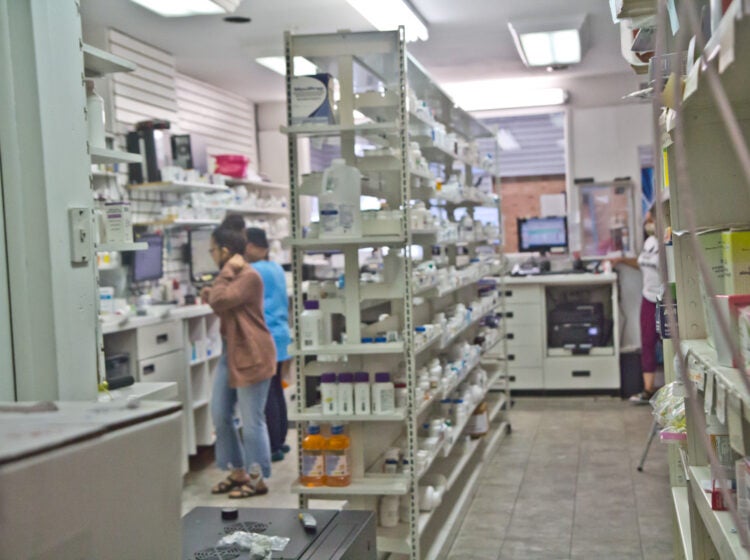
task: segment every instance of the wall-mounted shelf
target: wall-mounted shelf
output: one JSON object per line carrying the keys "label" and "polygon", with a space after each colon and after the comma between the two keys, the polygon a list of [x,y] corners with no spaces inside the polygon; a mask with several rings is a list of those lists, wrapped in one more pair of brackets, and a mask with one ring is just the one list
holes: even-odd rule
{"label": "wall-mounted shelf", "polygon": [[289,191],[289,185],[262,181],[256,181],[245,179],[227,179],[226,184],[231,187],[242,186],[258,189]]}
{"label": "wall-mounted shelf", "polygon": [[131,72],[137,70],[137,65],[125,59],[84,43],[83,47],[85,76],[88,78],[97,78],[108,74],[122,72]]}
{"label": "wall-mounted shelf", "polygon": [[116,252],[139,251],[148,249],[148,243],[142,242],[137,242],[133,243],[110,243],[98,244],[96,248],[96,252]]}
{"label": "wall-mounted shelf", "polygon": [[96,164],[132,163],[141,163],[142,159],[142,154],[135,154],[123,151],[91,146],[90,149],[91,163]]}
{"label": "wall-mounted shelf", "polygon": [[[129,189],[135,192],[152,192],[182,194],[186,194],[204,192],[204,193],[219,192],[229,192],[230,188],[225,185],[221,185],[199,182],[173,181],[156,182],[128,185]],[[139,159],[140,162],[140,155],[138,155]]]}

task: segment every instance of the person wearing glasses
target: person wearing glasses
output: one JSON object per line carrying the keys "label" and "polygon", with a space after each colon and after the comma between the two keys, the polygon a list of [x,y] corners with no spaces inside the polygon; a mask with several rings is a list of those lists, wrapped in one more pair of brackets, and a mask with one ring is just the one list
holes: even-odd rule
{"label": "person wearing glasses", "polygon": [[[276,354],[273,339],[265,323],[263,312],[263,285],[261,277],[244,259],[246,242],[245,235],[225,226],[220,226],[212,233],[210,253],[221,272],[211,287],[203,289],[201,296],[220,318],[224,348],[213,382],[211,402],[211,413],[216,433],[215,455],[218,468],[231,471],[227,477],[212,488],[214,494],[229,493],[229,498],[245,498],[269,492],[263,478],[271,476],[270,446],[265,417],[265,408],[270,382],[276,371]],[[233,419],[235,406],[238,410],[242,424],[241,440]]]}

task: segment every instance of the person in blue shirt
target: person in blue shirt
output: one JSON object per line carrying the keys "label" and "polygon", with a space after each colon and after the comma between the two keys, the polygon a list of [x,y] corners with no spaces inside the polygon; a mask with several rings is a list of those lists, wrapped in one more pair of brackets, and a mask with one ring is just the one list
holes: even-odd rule
{"label": "person in blue shirt", "polygon": [[288,353],[288,347],[291,341],[288,312],[288,299],[286,281],[283,268],[279,264],[268,260],[269,246],[265,230],[252,227],[246,230],[247,242],[245,257],[262,277],[264,288],[264,310],[265,320],[275,342],[277,357],[277,371],[272,379],[266,404],[266,423],[268,427],[272,457],[272,461],[280,461],[290,449],[285,443],[288,429],[287,409],[282,384],[282,378],[286,373],[290,364],[290,357]]}

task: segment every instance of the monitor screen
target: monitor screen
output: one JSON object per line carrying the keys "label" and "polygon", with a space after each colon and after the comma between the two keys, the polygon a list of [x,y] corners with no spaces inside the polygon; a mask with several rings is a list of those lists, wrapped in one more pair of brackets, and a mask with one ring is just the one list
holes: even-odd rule
{"label": "monitor screen", "polygon": [[209,282],[218,275],[219,271],[210,253],[212,229],[191,229],[189,232],[189,247],[190,251],[189,260],[190,272],[191,280],[195,283],[202,283]]}
{"label": "monitor screen", "polygon": [[133,259],[133,282],[140,282],[160,279],[163,274],[163,236],[156,234],[144,234],[137,238],[137,242],[144,242],[148,243],[148,248],[144,250],[135,251]]}
{"label": "monitor screen", "polygon": [[567,249],[568,244],[567,237],[567,221],[566,217],[537,217],[533,218],[520,218],[517,220],[518,230],[519,252],[546,252],[557,249],[563,250]]}

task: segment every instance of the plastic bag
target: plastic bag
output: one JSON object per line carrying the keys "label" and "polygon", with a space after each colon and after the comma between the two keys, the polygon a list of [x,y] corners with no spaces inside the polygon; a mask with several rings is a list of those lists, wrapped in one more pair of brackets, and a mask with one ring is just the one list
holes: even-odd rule
{"label": "plastic bag", "polygon": [[229,176],[235,178],[240,179],[245,177],[247,166],[250,159],[242,155],[224,154],[222,155],[216,155],[215,158],[216,164],[215,173]]}
{"label": "plastic bag", "polygon": [[249,551],[249,556],[250,560],[271,560],[273,551],[283,551],[291,539],[284,537],[270,536],[247,532],[238,531],[222,538],[218,544],[219,546],[230,545],[235,545]]}
{"label": "plastic bag", "polygon": [[666,385],[654,394],[650,402],[653,409],[653,413],[659,425],[669,432],[675,432],[684,433],[686,430],[686,424],[684,394],[684,386],[679,382],[673,382]]}

